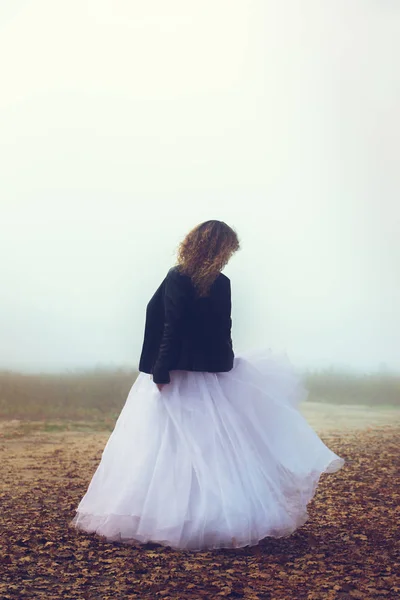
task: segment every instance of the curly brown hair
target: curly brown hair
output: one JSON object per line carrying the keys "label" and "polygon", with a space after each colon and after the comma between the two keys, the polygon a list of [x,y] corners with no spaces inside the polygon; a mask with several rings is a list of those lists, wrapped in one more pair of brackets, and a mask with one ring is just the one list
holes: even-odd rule
{"label": "curly brown hair", "polygon": [[177,256],[177,265],[180,272],[190,276],[196,291],[199,296],[203,297],[208,295],[211,285],[225,265],[227,264],[233,253],[240,249],[240,243],[236,231],[224,222],[217,220],[208,220],[194,227],[185,237],[178,247]]}

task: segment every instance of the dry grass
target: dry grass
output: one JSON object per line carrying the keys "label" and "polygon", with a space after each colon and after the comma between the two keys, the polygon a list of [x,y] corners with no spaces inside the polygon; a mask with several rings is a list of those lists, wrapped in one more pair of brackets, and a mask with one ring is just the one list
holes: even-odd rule
{"label": "dry grass", "polygon": [[375,406],[400,406],[400,375],[376,374],[358,375],[327,371],[323,371],[315,373],[309,374],[305,377],[306,383],[310,393],[309,400],[316,402],[327,402],[335,404],[361,404]]}
{"label": "dry grass", "polygon": [[17,419],[34,421],[47,419],[54,420],[59,419],[77,421],[104,421],[115,420],[125,402],[127,395],[137,376],[137,371],[119,370],[108,371],[103,369],[99,370],[95,369],[91,371],[49,374],[27,374],[10,371],[0,371],[0,419]]}
{"label": "dry grass", "polygon": [[[0,419],[17,419],[25,421],[53,421],[52,427],[66,429],[66,422],[84,423],[95,421],[102,428],[109,429],[115,421],[125,402],[129,391],[139,373],[135,370],[119,369],[115,370],[96,369],[88,371],[67,372],[55,374],[27,374],[10,371],[0,371]],[[310,392],[309,399],[314,402],[325,402],[333,404],[355,404],[379,407],[390,406],[400,406],[400,376],[389,376],[377,375],[359,376],[325,372],[305,375],[307,386]]]}

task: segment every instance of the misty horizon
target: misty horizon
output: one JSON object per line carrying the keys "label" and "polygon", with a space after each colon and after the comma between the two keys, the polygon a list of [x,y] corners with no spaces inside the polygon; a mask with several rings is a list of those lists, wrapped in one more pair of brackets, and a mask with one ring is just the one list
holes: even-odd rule
{"label": "misty horizon", "polygon": [[298,369],[400,373],[399,201],[400,173],[398,153],[400,80],[398,67],[400,7],[388,2],[363,1],[327,3],[261,0],[192,3],[179,0],[131,3],[124,0],[57,3],[19,0],[0,9],[0,50],[4,86],[0,98],[0,198],[1,218],[0,368],[28,372],[55,372],[71,369],[137,367],[143,339],[146,304],[175,260],[176,247],[193,225],[211,218],[221,219],[236,229],[242,246],[223,271],[232,280],[232,343],[237,354],[265,347],[285,353]]}

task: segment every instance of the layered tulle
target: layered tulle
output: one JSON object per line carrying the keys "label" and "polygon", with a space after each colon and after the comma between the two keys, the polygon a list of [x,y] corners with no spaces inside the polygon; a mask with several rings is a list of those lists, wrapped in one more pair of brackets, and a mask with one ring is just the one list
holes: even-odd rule
{"label": "layered tulle", "polygon": [[275,357],[269,350],[234,357],[234,369],[225,373],[171,371],[171,383],[159,391],[149,375],[140,373],[132,387],[112,433],[103,451],[100,463],[70,525],[79,529],[105,536],[108,540],[126,543],[154,542],[182,549],[231,548],[256,544],[266,536],[281,537],[289,535],[308,520],[307,505],[314,496],[321,473],[331,473],[341,468],[345,462],[325,445],[298,410],[299,403],[306,398],[307,392],[286,357]]}

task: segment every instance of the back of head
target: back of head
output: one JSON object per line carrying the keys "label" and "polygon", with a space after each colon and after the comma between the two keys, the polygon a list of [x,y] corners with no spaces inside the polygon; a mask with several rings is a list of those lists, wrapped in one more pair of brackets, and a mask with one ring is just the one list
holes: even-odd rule
{"label": "back of head", "polygon": [[208,220],[194,227],[186,236],[178,247],[178,267],[180,272],[190,276],[196,291],[200,297],[207,296],[212,284],[231,257],[233,253],[240,249],[239,239],[235,230],[222,221],[216,220]]}

